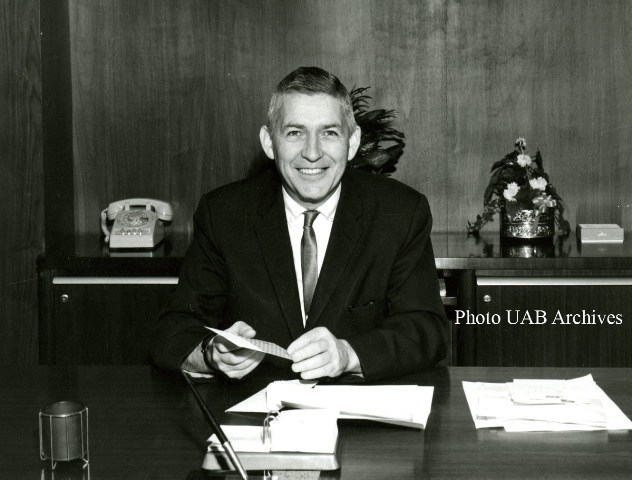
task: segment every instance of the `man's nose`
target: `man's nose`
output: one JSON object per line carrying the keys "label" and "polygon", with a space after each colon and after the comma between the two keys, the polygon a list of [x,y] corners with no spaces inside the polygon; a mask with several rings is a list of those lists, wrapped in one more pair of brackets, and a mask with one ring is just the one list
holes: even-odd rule
{"label": "man's nose", "polygon": [[315,162],[322,157],[322,152],[320,146],[320,141],[318,135],[309,135],[303,147],[302,154],[303,158],[304,158],[311,162]]}

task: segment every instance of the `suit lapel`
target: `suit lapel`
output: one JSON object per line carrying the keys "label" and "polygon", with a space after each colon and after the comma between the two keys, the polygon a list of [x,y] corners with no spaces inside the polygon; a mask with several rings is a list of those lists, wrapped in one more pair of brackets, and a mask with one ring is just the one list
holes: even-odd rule
{"label": "suit lapel", "polygon": [[301,310],[291,245],[288,231],[287,222],[280,184],[273,181],[270,190],[270,197],[261,202],[255,222],[255,230],[262,254],[282,311],[292,337],[296,338],[304,333]]}
{"label": "suit lapel", "polygon": [[353,254],[354,247],[360,237],[361,232],[360,219],[362,214],[361,201],[350,183],[343,182],[341,196],[336,212],[325,257],[318,281],[306,327],[308,331],[319,324],[320,317]]}

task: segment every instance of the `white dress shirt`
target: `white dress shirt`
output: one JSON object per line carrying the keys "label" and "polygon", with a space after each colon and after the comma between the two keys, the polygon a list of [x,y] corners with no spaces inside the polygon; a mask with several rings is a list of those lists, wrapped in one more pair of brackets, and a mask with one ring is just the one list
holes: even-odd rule
{"label": "white dress shirt", "polygon": [[[306,323],[306,318],[304,305],[301,263],[301,242],[303,233],[305,208],[298,204],[287,192],[283,186],[283,197],[294,262],[296,276],[300,300],[302,316],[304,326]],[[337,188],[328,200],[317,209],[320,213],[315,219],[313,223],[317,244],[317,261],[318,273],[320,273],[330,236],[336,210],[340,198],[341,190],[340,183]]]}

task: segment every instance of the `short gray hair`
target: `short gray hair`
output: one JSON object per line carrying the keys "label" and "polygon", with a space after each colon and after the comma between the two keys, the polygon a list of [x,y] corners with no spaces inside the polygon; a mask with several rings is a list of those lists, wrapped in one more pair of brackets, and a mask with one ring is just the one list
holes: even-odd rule
{"label": "short gray hair", "polygon": [[300,93],[309,95],[324,94],[332,96],[339,101],[342,107],[345,125],[349,133],[353,133],[357,126],[353,112],[350,94],[345,87],[336,76],[318,67],[299,67],[286,76],[277,86],[272,95],[268,111],[268,127],[271,132],[278,126],[281,98],[285,95],[293,93]]}

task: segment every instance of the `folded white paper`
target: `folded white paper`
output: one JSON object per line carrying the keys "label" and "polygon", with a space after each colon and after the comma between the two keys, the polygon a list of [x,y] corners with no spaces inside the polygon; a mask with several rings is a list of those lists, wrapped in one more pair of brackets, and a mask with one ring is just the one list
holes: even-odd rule
{"label": "folded white paper", "polygon": [[205,327],[220,336],[224,338],[237,347],[265,353],[271,355],[290,360],[291,358],[285,349],[276,344],[257,339],[248,339],[230,332],[216,329],[209,327]]}

